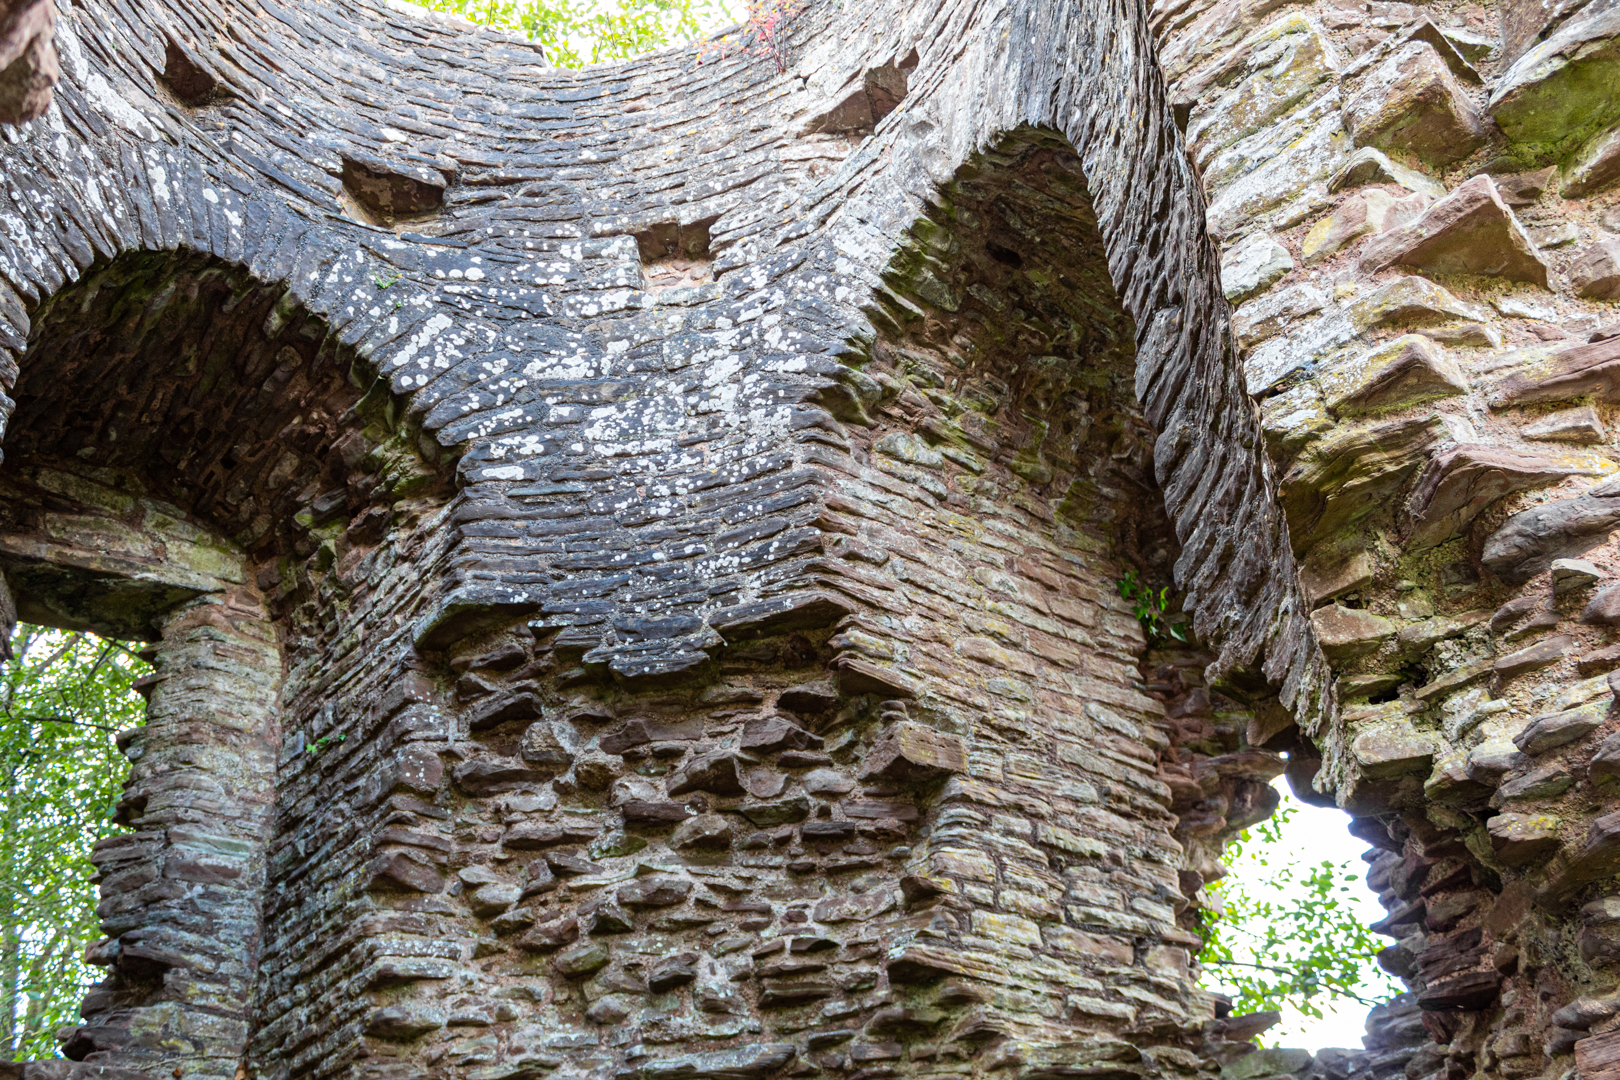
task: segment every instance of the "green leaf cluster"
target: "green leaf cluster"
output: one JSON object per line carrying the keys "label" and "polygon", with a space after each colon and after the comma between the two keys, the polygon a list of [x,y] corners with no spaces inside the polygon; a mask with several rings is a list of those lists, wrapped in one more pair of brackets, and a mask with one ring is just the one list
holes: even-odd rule
{"label": "green leaf cluster", "polygon": [[1351,862],[1310,862],[1300,856],[1299,839],[1286,833],[1300,805],[1287,796],[1273,817],[1240,833],[1223,854],[1223,863],[1232,873],[1205,888],[1213,904],[1200,913],[1206,944],[1199,958],[1204,970],[1203,987],[1232,995],[1234,1015],[1291,1007],[1307,1017],[1321,1018],[1323,1002],[1344,997],[1371,1007],[1402,989],[1376,964],[1376,955],[1384,943],[1363,924],[1350,899],[1354,889],[1365,888]]}
{"label": "green leaf cluster", "polygon": [[13,658],[0,666],[0,1039],[0,1061],[56,1057],[55,1029],[76,1022],[81,995],[100,975],[81,961],[83,948],[100,937],[90,851],[97,841],[118,829],[111,820],[129,765],[116,746],[115,733],[143,722],[145,705],[131,684],[151,668],[120,643],[20,624],[11,638]]}
{"label": "green leaf cluster", "polygon": [[317,755],[322,752],[330,745],[334,743],[342,743],[346,738],[346,734],[328,734],[315,739],[306,746],[306,752],[313,755]]}
{"label": "green leaf cluster", "polygon": [[428,9],[459,15],[475,23],[503,28],[523,34],[543,48],[548,59],[559,66],[577,68],[589,63],[626,60],[652,50],[674,44],[691,43],[734,18],[722,0],[618,0],[610,6],[583,0],[420,0]]}
{"label": "green leaf cluster", "polygon": [[1135,570],[1130,570],[1116,583],[1121,596],[1132,605],[1134,613],[1142,625],[1145,633],[1150,641],[1167,639],[1185,643],[1189,640],[1184,622],[1167,620],[1171,591],[1169,587],[1154,588],[1140,581]]}

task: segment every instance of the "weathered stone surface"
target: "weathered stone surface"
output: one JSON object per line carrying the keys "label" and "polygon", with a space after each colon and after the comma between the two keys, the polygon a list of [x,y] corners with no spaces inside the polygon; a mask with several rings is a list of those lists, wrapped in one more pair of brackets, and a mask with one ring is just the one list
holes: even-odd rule
{"label": "weathered stone surface", "polygon": [[1607,441],[1608,435],[1606,428],[1592,406],[1584,405],[1573,408],[1555,411],[1523,427],[1520,432],[1527,438],[1584,445],[1600,444]]}
{"label": "weathered stone surface", "polygon": [[1220,1074],[1223,1080],[1251,1080],[1300,1072],[1312,1063],[1313,1057],[1308,1051],[1292,1048],[1263,1048],[1244,1055],[1230,1064],[1223,1066]]}
{"label": "weathered stone surface", "polygon": [[727,851],[736,839],[735,830],[727,818],[714,814],[703,814],[691,818],[678,825],[669,841],[670,847],[677,851]]}
{"label": "weathered stone surface", "polygon": [[778,1071],[794,1059],[797,1047],[790,1043],[769,1043],[740,1049],[667,1057],[650,1061],[615,1073],[615,1080],[757,1080]]}
{"label": "weathered stone surface", "polygon": [[1221,84],[1224,91],[1191,108],[1186,130],[1193,159],[1201,165],[1207,163],[1213,154],[1256,131],[1294,107],[1319,84],[1330,78],[1338,66],[1337,52],[1318,26],[1296,12],[1288,12],[1256,31],[1229,53],[1229,68],[1206,75]]}
{"label": "weathered stone surface", "polygon": [[408,1006],[394,1006],[375,1009],[366,1019],[366,1030],[368,1034],[391,1040],[408,1040],[445,1026],[446,1018],[442,1011]]}
{"label": "weathered stone surface", "polygon": [[1398,408],[1467,392],[1468,386],[1460,368],[1437,346],[1420,335],[1403,335],[1361,356],[1339,363],[1321,374],[1319,380],[1327,407],[1337,415],[1388,408]]}
{"label": "weathered stone surface", "polygon": [[1469,752],[1467,760],[1467,771],[1471,778],[1494,787],[1500,783],[1503,776],[1511,770],[1530,767],[1533,763],[1509,743],[1486,742]]}
{"label": "weathered stone surface", "polygon": [[1620,299],[1620,240],[1607,240],[1584,249],[1571,264],[1569,270],[1571,282],[1578,295],[1590,299],[1612,300]]}
{"label": "weathered stone surface", "polygon": [[1557,764],[1545,766],[1507,781],[1498,789],[1497,800],[1504,802],[1512,800],[1532,800],[1556,797],[1569,790],[1574,784],[1574,777]]}
{"label": "weathered stone surface", "polygon": [[1297,452],[1334,425],[1317,387],[1306,384],[1270,398],[1261,406],[1262,428],[1270,454],[1280,462],[1290,462]]}
{"label": "weathered stone surface", "polygon": [[1603,571],[1590,561],[1578,559],[1557,559],[1551,565],[1553,589],[1556,594],[1582,590],[1589,587],[1603,578]]}
{"label": "weathered stone surface", "polygon": [[1512,493],[1554,483],[1573,475],[1591,475],[1597,471],[1590,464],[1557,456],[1483,446],[1460,446],[1441,452],[1432,459],[1417,482],[1407,507],[1412,523],[1408,541],[1410,548],[1433,547],[1463,533],[1470,523],[1496,501]]}
{"label": "weathered stone surface", "polygon": [[1328,298],[1320,289],[1307,283],[1302,283],[1273,290],[1242,304],[1233,315],[1233,331],[1240,345],[1247,349],[1273,336],[1302,317],[1321,310]]}
{"label": "weathered stone surface", "polygon": [[1620,733],[1606,738],[1590,761],[1588,768],[1590,777],[1596,782],[1613,781],[1620,777]]}
{"label": "weathered stone surface", "polygon": [[1362,236],[1375,235],[1408,223],[1418,217],[1433,199],[1426,194],[1415,194],[1400,198],[1375,188],[1352,195],[1344,200],[1328,218],[1322,220],[1308,232],[1301,246],[1303,261],[1308,266],[1321,261]]}
{"label": "weathered stone surface", "polygon": [[1372,239],[1363,247],[1359,266],[1372,273],[1396,265],[1413,266],[1444,274],[1482,274],[1547,286],[1547,267],[1510,208],[1502,201],[1490,176],[1476,176],[1428,208],[1416,221]]}
{"label": "weathered stone surface", "polygon": [[1559,662],[1564,659],[1573,643],[1573,639],[1567,636],[1559,635],[1499,657],[1492,666],[1493,670],[1504,678],[1512,678]]}
{"label": "weathered stone surface", "polygon": [[1255,233],[1237,242],[1223,257],[1221,265],[1221,276],[1224,294],[1228,300],[1236,302],[1267,289],[1294,268],[1295,264],[1288,250],[1267,233]]}
{"label": "weathered stone surface", "polygon": [[1472,628],[1488,620],[1490,613],[1481,609],[1452,616],[1440,616],[1424,620],[1401,629],[1397,636],[1398,643],[1404,648],[1420,654],[1441,641],[1462,635]]}
{"label": "weathered stone surface", "polygon": [[691,882],[680,878],[653,877],[620,887],[616,894],[618,900],[627,907],[638,908],[649,908],[666,907],[681,903],[691,894],[693,887]]}
{"label": "weathered stone surface", "polygon": [[1397,633],[1397,625],[1390,620],[1363,610],[1346,608],[1335,604],[1320,608],[1312,613],[1312,624],[1324,652],[1333,660],[1342,660],[1370,652]]}
{"label": "weathered stone surface", "polygon": [[1461,1010],[1478,1009],[1495,1000],[1501,990],[1502,974],[1494,971],[1472,971],[1437,980],[1424,988],[1417,996],[1418,1001],[1425,1009],[1439,1012]]}
{"label": "weathered stone surface", "polygon": [[1620,584],[1608,586],[1595,592],[1587,602],[1580,615],[1580,621],[1587,624],[1620,625]]}
{"label": "weathered stone surface", "polygon": [[1620,1071],[1620,1033],[1611,1031],[1578,1040],[1574,1045],[1575,1059],[1581,1076],[1608,1080]]}
{"label": "weathered stone surface", "polygon": [[1578,153],[1566,170],[1560,193],[1566,198],[1582,198],[1602,192],[1620,182],[1620,126],[1592,138],[1586,147]]}
{"label": "weathered stone surface", "polygon": [[1429,447],[1440,438],[1442,428],[1436,416],[1344,426],[1310,447],[1283,477],[1278,495],[1288,515],[1291,536],[1296,550],[1306,550],[1320,539],[1361,520],[1385,504],[1424,462]]}
{"label": "weathered stone surface", "polygon": [[1334,354],[1356,336],[1356,330],[1336,307],[1326,309],[1313,317],[1299,320],[1290,333],[1277,335],[1249,352],[1244,362],[1247,388],[1252,395],[1264,396],[1282,384],[1294,382],[1317,358]]}
{"label": "weathered stone surface", "polygon": [[1500,382],[1493,393],[1493,400],[1506,405],[1565,400],[1591,394],[1601,401],[1620,401],[1620,338],[1610,337],[1554,351],[1538,362]]}
{"label": "weathered stone surface", "polygon": [[1620,74],[1620,10],[1600,0],[1571,16],[1547,37],[1517,59],[1497,81],[1486,110],[1512,141],[1557,151],[1578,142],[1620,116],[1620,107],[1611,90]]}
{"label": "weathered stone surface", "polygon": [[1556,185],[1557,169],[1554,165],[1539,169],[1517,172],[1503,172],[1489,170],[1501,197],[1506,204],[1517,209],[1538,204]]}
{"label": "weathered stone surface", "polygon": [[866,775],[902,780],[925,780],[966,770],[967,764],[964,748],[959,738],[910,721],[902,721],[886,732],[870,753],[864,771]]}
{"label": "weathered stone surface", "polygon": [[53,89],[60,77],[59,59],[53,35],[55,12],[53,0],[10,0],[0,11],[0,123],[18,124],[44,116],[51,103]]}
{"label": "weathered stone surface", "polygon": [[1209,231],[1219,241],[1256,222],[1276,225],[1274,212],[1306,194],[1315,185],[1321,185],[1324,197],[1326,182],[1348,157],[1351,146],[1340,115],[1340,97],[1337,89],[1330,89],[1277,125],[1264,128],[1213,156],[1203,174],[1212,194],[1207,215]]}
{"label": "weathered stone surface", "polygon": [[1610,672],[1620,666],[1620,650],[1614,644],[1582,654],[1576,659],[1577,671],[1585,677]]}
{"label": "weathered stone surface", "polygon": [[1384,326],[1427,326],[1459,320],[1480,324],[1489,317],[1485,309],[1460,301],[1447,290],[1419,276],[1411,275],[1395,279],[1352,303],[1349,309],[1350,320],[1357,330],[1362,332]]}
{"label": "weathered stone surface", "polygon": [[1383,152],[1373,147],[1359,147],[1329,179],[1329,192],[1336,192],[1346,188],[1369,184],[1396,184],[1412,192],[1428,195],[1432,199],[1439,199],[1447,193],[1443,184],[1421,172],[1396,162]]}
{"label": "weathered stone surface", "polygon": [[1351,743],[1359,771],[1371,779],[1383,779],[1413,773],[1429,773],[1433,765],[1435,746],[1432,737],[1415,731],[1407,724],[1397,721],[1373,726],[1357,732]]}
{"label": "weathered stone surface", "polygon": [[1581,738],[1602,724],[1610,704],[1605,702],[1536,717],[1512,740],[1521,751],[1532,756],[1536,756]]}
{"label": "weathered stone surface", "polygon": [[1589,488],[1579,496],[1556,500],[1513,515],[1487,539],[1481,557],[1483,565],[1511,583],[1521,582],[1548,569],[1554,559],[1579,556],[1603,543],[1620,523],[1620,481],[1606,480]]}
{"label": "weathered stone surface", "polygon": [[1360,589],[1369,584],[1376,569],[1375,561],[1370,553],[1363,551],[1340,563],[1326,567],[1318,568],[1307,565],[1301,569],[1301,581],[1307,597],[1313,605]]}
{"label": "weathered stone surface", "polygon": [[1545,857],[1557,849],[1559,845],[1558,833],[1559,819],[1550,816],[1503,813],[1491,818],[1486,823],[1492,846],[1498,859],[1508,866],[1520,866]]}
{"label": "weathered stone surface", "polygon": [[1502,7],[1500,42],[1508,64],[1517,59],[1530,47],[1543,37],[1545,31],[1584,6],[1588,0],[1507,0]]}
{"label": "weathered stone surface", "polygon": [[668,795],[674,797],[694,792],[707,791],[718,795],[737,796],[746,793],[743,777],[752,761],[735,752],[717,751],[696,756],[685,762],[669,779],[666,789]]}
{"label": "weathered stone surface", "polygon": [[1467,156],[1484,143],[1485,129],[1467,94],[1431,44],[1412,39],[1365,76],[1344,103],[1345,123],[1358,145],[1372,145],[1383,149],[1408,151],[1443,165]]}

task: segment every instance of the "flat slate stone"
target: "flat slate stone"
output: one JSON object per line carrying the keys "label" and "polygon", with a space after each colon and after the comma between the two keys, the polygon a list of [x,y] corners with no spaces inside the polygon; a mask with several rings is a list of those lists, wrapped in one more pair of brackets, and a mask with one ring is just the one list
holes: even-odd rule
{"label": "flat slate stone", "polygon": [[1502,200],[1489,176],[1476,176],[1427,209],[1416,221],[1369,240],[1362,250],[1360,266],[1363,271],[1376,272],[1397,265],[1412,266],[1443,274],[1481,274],[1548,287],[1548,268],[1510,208]]}

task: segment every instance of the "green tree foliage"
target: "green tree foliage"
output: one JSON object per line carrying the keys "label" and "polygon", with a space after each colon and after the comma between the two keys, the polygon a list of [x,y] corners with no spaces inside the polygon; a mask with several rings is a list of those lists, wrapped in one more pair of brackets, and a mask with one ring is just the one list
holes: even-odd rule
{"label": "green tree foliage", "polygon": [[1288,830],[1300,806],[1286,795],[1276,815],[1238,835],[1222,856],[1230,875],[1206,888],[1218,906],[1203,913],[1206,945],[1200,956],[1205,988],[1232,995],[1234,1015],[1291,1007],[1308,1017],[1321,1018],[1323,1004],[1334,998],[1348,998],[1371,1006],[1402,989],[1376,964],[1376,954],[1384,943],[1363,923],[1350,899],[1353,891],[1366,888],[1352,862],[1307,862],[1301,851],[1309,845]]}
{"label": "green tree foliage", "polygon": [[115,745],[115,732],[143,722],[143,703],[130,684],[150,668],[120,643],[19,624],[12,638],[13,658],[0,667],[0,1022],[5,1028],[0,1060],[29,1060],[56,1056],[55,1029],[76,1022],[79,999],[98,975],[80,961],[84,946],[100,937],[89,853],[97,841],[117,829],[110,821],[129,765]]}
{"label": "green tree foliage", "polygon": [[562,67],[579,68],[585,63],[624,60],[670,44],[691,43],[736,18],[722,0],[617,0],[609,5],[588,0],[420,0],[429,9],[459,15],[473,22],[517,31],[542,46],[548,59]]}

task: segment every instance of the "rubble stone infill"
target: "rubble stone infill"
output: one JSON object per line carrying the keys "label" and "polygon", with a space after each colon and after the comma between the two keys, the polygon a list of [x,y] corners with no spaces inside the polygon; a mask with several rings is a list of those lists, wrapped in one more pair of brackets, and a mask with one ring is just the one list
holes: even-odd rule
{"label": "rubble stone infill", "polygon": [[1616,204],[1620,7],[1602,2],[1561,6],[1334,2],[1270,11],[1230,4],[1158,4],[1154,17],[1161,59],[1207,193],[1250,393],[1256,396],[1316,627],[1342,708],[1316,785],[1357,817],[1356,831],[1373,845],[1368,879],[1389,912],[1377,929],[1395,939],[1380,961],[1410,986],[1430,1043],[1394,1070],[1411,1077],[1616,1076],[1614,978],[1607,940],[1617,868],[1613,803],[1612,630],[1614,419],[1607,373],[1620,342],[1613,289]]}

